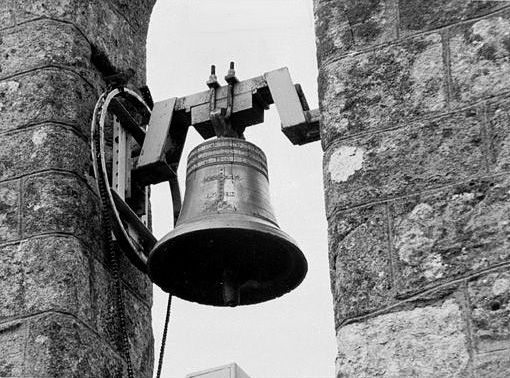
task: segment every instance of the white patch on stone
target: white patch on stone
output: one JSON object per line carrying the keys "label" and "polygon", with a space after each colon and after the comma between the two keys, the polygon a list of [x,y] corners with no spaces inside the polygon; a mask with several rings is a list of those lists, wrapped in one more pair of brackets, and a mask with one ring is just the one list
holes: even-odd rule
{"label": "white patch on stone", "polygon": [[[0,85],[0,94],[3,94],[3,97],[7,97],[14,92],[19,88],[19,83],[15,81],[8,81],[6,82],[1,82]],[[0,111],[3,111],[5,108],[5,104],[1,102],[0,103]]]}
{"label": "white patch on stone", "polygon": [[415,207],[410,214],[409,218],[413,219],[414,220],[424,220],[429,218],[433,211],[433,210],[432,206],[426,203],[421,203],[415,206]]}
{"label": "white patch on stone", "polygon": [[364,151],[362,148],[349,146],[341,146],[332,154],[328,165],[328,169],[331,179],[335,182],[346,182],[354,173],[362,168],[364,155]]}
{"label": "white patch on stone", "polygon": [[460,194],[456,194],[451,197],[453,201],[454,200],[469,201],[470,201],[474,199],[475,195],[474,193],[462,193]]}
{"label": "white patch on stone", "polygon": [[424,269],[424,276],[429,280],[437,279],[443,277],[444,269],[442,257],[438,254],[432,254],[428,255],[423,265]]}
{"label": "white patch on stone", "polygon": [[480,41],[479,43],[483,44],[485,41],[493,39],[497,36],[498,38],[510,35],[510,21],[502,17],[492,18],[489,20],[481,20],[475,23],[472,27],[473,33],[478,35],[482,37],[484,41]]}
{"label": "white patch on stone", "polygon": [[437,233],[439,228],[434,226],[435,219],[434,214],[434,208],[427,203],[418,203],[405,219],[395,225],[395,247],[400,259],[410,265],[423,264],[427,264],[430,269],[428,273],[433,275],[438,274],[441,261],[441,257],[431,252],[438,237]]}
{"label": "white patch on stone", "polygon": [[445,301],[441,307],[431,306],[382,315],[368,320],[362,323],[351,324],[339,329],[337,335],[339,354],[336,362],[337,376],[350,377],[462,377],[469,360],[466,337],[463,332],[464,323],[462,317],[461,311],[457,303],[452,299]]}
{"label": "white patch on stone", "polygon": [[496,296],[503,294],[509,291],[510,289],[510,282],[508,279],[500,278],[495,281],[492,288],[492,293]]}
{"label": "white patch on stone", "polygon": [[35,343],[42,344],[46,343],[48,341],[48,337],[47,336],[39,335],[38,335],[35,340]]}
{"label": "white patch on stone", "polygon": [[339,123],[339,128],[342,130],[346,130],[349,125],[349,120],[346,118],[342,118]]}
{"label": "white patch on stone", "polygon": [[47,134],[45,131],[41,130],[37,130],[32,136],[32,141],[35,146],[39,146],[44,143],[45,138],[46,140]]}
{"label": "white patch on stone", "polygon": [[0,85],[0,92],[12,93],[13,92],[19,89],[19,83],[15,81],[7,81],[5,82],[1,82]]}
{"label": "white patch on stone", "polygon": [[17,199],[17,195],[15,191],[5,187],[1,188],[0,189],[0,202],[5,203],[10,205],[14,205],[16,203]]}

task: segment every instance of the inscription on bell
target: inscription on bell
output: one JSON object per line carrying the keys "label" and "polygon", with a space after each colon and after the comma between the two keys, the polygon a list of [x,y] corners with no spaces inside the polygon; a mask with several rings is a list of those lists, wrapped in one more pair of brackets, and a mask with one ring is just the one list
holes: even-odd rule
{"label": "inscription on bell", "polygon": [[236,211],[236,186],[241,180],[241,176],[231,173],[225,173],[225,168],[223,167],[218,170],[216,174],[210,174],[204,177],[202,181],[205,186],[209,188],[214,187],[214,190],[208,191],[205,192],[205,198],[207,202],[206,207],[210,210],[214,210],[218,211],[223,210],[227,210]]}
{"label": "inscription on bell", "polygon": [[204,183],[212,181],[216,181],[221,179],[230,180],[240,180],[240,176],[231,174],[229,175],[222,175],[221,173],[217,175],[211,175],[204,178],[203,181]]}

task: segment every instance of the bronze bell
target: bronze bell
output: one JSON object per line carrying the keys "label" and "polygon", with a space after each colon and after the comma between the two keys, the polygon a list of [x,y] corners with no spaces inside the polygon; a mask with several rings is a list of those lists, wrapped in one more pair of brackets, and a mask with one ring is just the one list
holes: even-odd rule
{"label": "bronze bell", "polygon": [[257,146],[244,140],[235,138],[220,138],[207,141],[196,147],[189,155],[187,167],[186,190],[182,209],[175,228],[156,244],[148,259],[148,271],[153,282],[169,293],[186,300],[208,305],[223,306],[249,305],[274,299],[296,288],[303,280],[307,271],[306,259],[294,241],[280,229],[273,214],[269,197],[267,162],[264,154]]}

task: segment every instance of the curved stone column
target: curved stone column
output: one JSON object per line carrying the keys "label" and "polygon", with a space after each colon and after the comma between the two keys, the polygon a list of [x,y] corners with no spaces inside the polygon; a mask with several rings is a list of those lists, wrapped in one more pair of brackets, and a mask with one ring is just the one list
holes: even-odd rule
{"label": "curved stone column", "polygon": [[319,83],[327,215],[329,224],[329,253],[338,345],[337,377],[507,377],[510,373],[510,224],[507,217],[510,212],[510,95],[510,3],[498,1],[430,0],[315,0],[315,8],[319,71]]}
{"label": "curved stone column", "polygon": [[[90,172],[89,127],[94,103],[105,86],[103,77],[119,71],[133,70],[135,86],[145,83],[145,41],[150,14],[155,0],[134,1],[66,0],[2,0],[0,4],[0,329],[0,376],[19,377],[95,377],[120,376],[125,370],[125,362],[120,352],[114,305],[112,279],[106,250],[101,237],[99,201]],[[122,260],[122,276],[132,358],[137,377],[151,377],[153,365],[153,343],[150,312],[152,301],[151,283],[125,260]]]}

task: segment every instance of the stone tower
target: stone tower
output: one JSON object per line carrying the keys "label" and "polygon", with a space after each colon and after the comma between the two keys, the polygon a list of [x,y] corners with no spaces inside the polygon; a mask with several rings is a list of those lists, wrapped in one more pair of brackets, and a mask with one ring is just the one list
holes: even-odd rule
{"label": "stone tower", "polygon": [[[135,71],[134,85],[143,85],[145,80],[145,37],[154,0],[1,0],[0,6],[0,377],[103,377],[120,376],[126,368],[126,360],[121,353],[113,298],[114,294],[110,265],[101,235],[99,200],[90,171],[89,133],[91,116],[96,99],[105,87],[104,76],[131,69]],[[151,377],[153,365],[153,344],[150,313],[152,290],[150,282],[124,259],[122,265],[122,284],[126,306],[128,334],[135,377]]]}
{"label": "stone tower", "polygon": [[440,0],[315,0],[315,9],[319,67],[319,83],[327,215],[329,226],[329,254],[338,343],[337,377],[509,377],[510,371],[510,5],[508,1]]}

